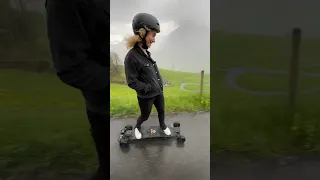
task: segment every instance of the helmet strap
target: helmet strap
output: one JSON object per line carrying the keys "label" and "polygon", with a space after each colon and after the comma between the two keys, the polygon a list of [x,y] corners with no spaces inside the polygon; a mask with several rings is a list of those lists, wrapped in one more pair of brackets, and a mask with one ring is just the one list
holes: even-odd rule
{"label": "helmet strap", "polygon": [[147,50],[148,48],[147,43],[146,45],[146,40],[144,38],[142,48]]}
{"label": "helmet strap", "polygon": [[146,30],[145,36],[143,37],[142,38],[139,32],[139,36],[142,40],[143,45],[142,46],[143,49],[148,49],[148,47],[146,43],[146,39],[145,38],[149,32]]}

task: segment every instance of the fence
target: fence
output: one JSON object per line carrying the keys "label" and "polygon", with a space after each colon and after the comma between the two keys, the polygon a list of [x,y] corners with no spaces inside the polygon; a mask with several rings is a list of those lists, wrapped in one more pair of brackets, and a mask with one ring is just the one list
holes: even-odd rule
{"label": "fence", "polygon": [[204,70],[201,71],[200,85],[200,97],[204,96],[203,95],[203,91],[204,81]]}

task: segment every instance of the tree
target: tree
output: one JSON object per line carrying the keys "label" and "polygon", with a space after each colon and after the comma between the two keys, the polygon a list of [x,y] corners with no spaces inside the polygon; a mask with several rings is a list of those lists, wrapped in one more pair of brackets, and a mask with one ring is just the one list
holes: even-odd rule
{"label": "tree", "polygon": [[3,31],[7,31],[9,27],[9,23],[11,19],[9,18],[11,18],[11,14],[9,14],[13,11],[11,7],[10,8],[10,4],[9,0],[1,0],[0,3],[0,29]]}
{"label": "tree", "polygon": [[111,79],[112,79],[116,78],[121,77],[121,71],[122,73],[121,69],[122,71],[120,64],[121,60],[117,53],[116,53],[112,51],[111,50],[110,57],[110,73]]}

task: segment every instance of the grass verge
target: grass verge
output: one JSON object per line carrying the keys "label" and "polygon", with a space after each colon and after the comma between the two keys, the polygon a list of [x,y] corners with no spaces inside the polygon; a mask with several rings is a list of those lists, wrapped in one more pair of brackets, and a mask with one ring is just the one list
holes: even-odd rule
{"label": "grass verge", "polygon": [[[211,152],[216,153],[228,152],[256,154],[266,156],[276,156],[288,154],[313,153],[320,153],[320,117],[319,104],[317,100],[320,96],[320,92],[306,93],[299,93],[294,112],[289,111],[288,100],[288,95],[258,95],[231,89],[225,85],[225,80],[227,71],[216,71],[212,73],[211,102]],[[280,70],[288,70],[290,57],[290,38],[286,37],[275,37],[220,33],[212,34],[212,40],[213,48],[211,52],[216,60],[211,63],[211,69],[218,68],[244,67],[247,68],[258,68]],[[268,91],[281,90],[288,91],[288,76],[257,73],[248,73],[242,75],[237,79],[237,83],[242,87],[252,90],[263,91]],[[317,48],[320,41],[307,39],[303,39],[301,47],[301,70],[314,73],[320,73],[319,69],[310,67],[316,65],[319,60],[320,55]],[[319,77],[308,77],[300,75],[299,84],[299,89],[302,90],[308,88],[319,88],[318,81]]]}

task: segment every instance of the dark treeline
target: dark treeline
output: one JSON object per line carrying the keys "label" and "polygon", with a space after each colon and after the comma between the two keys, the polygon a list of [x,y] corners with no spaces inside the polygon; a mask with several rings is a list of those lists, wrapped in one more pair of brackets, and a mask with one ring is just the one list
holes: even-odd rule
{"label": "dark treeline", "polygon": [[46,33],[46,25],[45,16],[44,12],[34,11],[28,10],[26,1],[18,0],[2,0],[0,3],[0,61],[42,61],[46,60],[50,57],[47,38]]}

